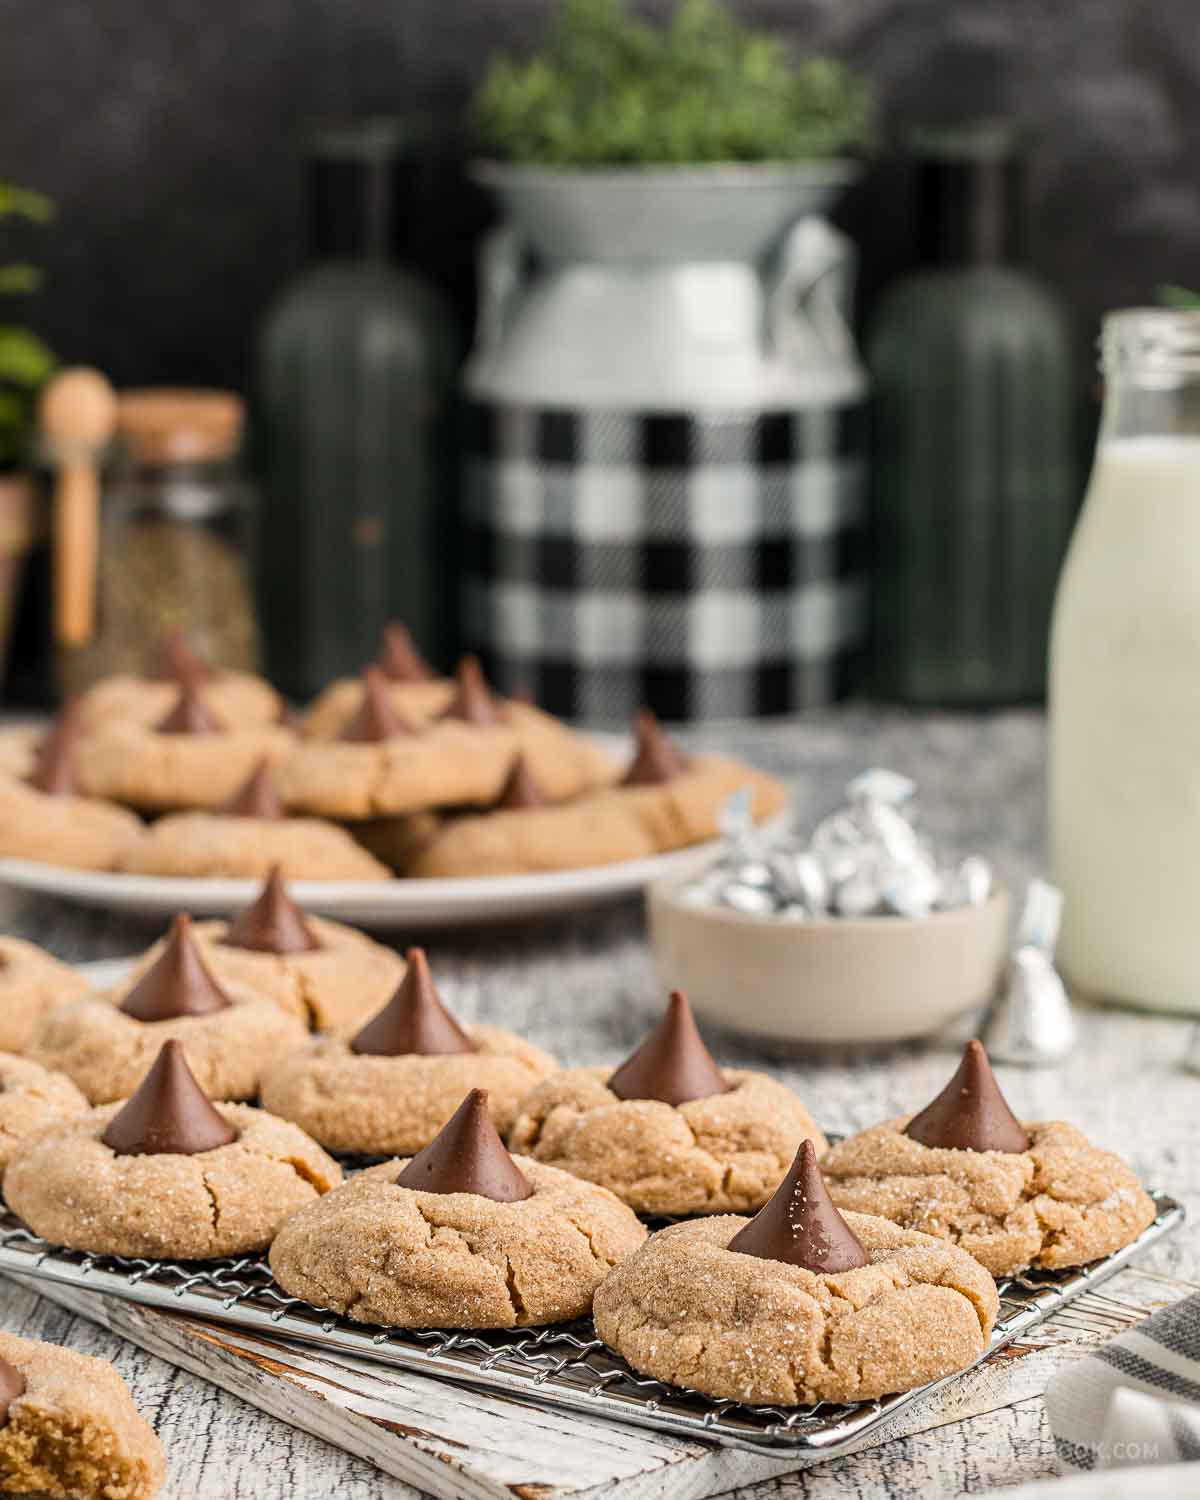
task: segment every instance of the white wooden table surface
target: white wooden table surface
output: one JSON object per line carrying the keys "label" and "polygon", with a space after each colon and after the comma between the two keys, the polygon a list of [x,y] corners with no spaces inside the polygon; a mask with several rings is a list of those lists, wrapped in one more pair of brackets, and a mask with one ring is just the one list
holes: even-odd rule
{"label": "white wooden table surface", "polygon": [[[951,847],[992,854],[1004,878],[1018,886],[1041,862],[1043,729],[1036,714],[1008,714],[990,718],[916,718],[851,709],[791,725],[708,733],[705,742],[743,751],[792,780],[803,818],[813,819],[837,803],[843,781],[866,764],[884,764],[917,776],[929,827]],[[0,1326],[66,1344],[114,1361],[164,1440],[171,1463],[168,1500],[384,1500],[410,1500],[422,1492],[271,1416],[8,1281],[0,1280]],[[429,947],[437,972],[459,1016],[508,1024],[571,1063],[615,1060],[634,1044],[660,1000],[644,944],[638,907],[628,904],[565,920],[432,939]],[[1125,1152],[1143,1177],[1188,1202],[1194,1221],[1147,1256],[1146,1268],[1200,1283],[1200,1155],[1194,1148],[1200,1081],[1179,1066],[1193,1027],[1187,1021],[1089,1009],[1078,1050],[1064,1066],[1040,1074],[1001,1069],[1001,1079],[1019,1116],[1071,1118],[1100,1141]],[[1056,1472],[1040,1397],[807,1470],[732,1491],[744,1500],[886,1496],[901,1500],[978,1493]],[[716,1052],[733,1064],[768,1066],[801,1091],[824,1127],[846,1132],[925,1101],[944,1083],[953,1054],[928,1046],[771,1060],[750,1048],[719,1037]],[[156,935],[150,928],[0,891],[0,925],[72,960],[93,959],[133,952]]]}

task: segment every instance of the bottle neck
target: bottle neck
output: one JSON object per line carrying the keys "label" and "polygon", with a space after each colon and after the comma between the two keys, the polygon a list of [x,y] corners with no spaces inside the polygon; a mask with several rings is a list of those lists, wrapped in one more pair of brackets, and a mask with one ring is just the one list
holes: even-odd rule
{"label": "bottle neck", "polygon": [[1101,440],[1138,437],[1200,438],[1200,312],[1178,312],[1162,309],[1134,309],[1107,316],[1101,341],[1105,394],[1101,428]]}
{"label": "bottle neck", "polygon": [[314,259],[386,262],[397,258],[404,224],[401,204],[411,199],[413,163],[393,150],[365,149],[360,152],[314,152],[308,163],[308,242]]}
{"label": "bottle neck", "polygon": [[917,179],[918,220],[920,227],[919,248],[922,264],[938,267],[981,267],[1011,264],[1020,258],[1017,208],[1020,201],[1023,172],[1018,158],[1005,156],[996,158],[926,159],[919,164]]}

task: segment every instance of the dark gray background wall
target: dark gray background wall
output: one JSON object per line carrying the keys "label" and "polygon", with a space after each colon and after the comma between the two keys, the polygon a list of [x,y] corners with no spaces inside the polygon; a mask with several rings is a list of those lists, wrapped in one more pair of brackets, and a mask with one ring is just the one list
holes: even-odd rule
{"label": "dark gray background wall", "polygon": [[[490,49],[532,41],[549,9],[545,0],[84,0],[0,0],[0,177],[38,186],[59,200],[60,220],[35,246],[50,280],[35,317],[66,359],[98,362],[119,381],[246,382],[254,329],[266,303],[301,261],[302,222],[297,147],[305,120],[321,111],[419,111],[434,131],[409,220],[411,251],[469,310],[472,240],[487,207],[462,181],[461,109]],[[1103,307],[1147,298],[1160,280],[1200,283],[1200,7],[1195,0],[738,0],[741,14],[784,31],[800,46],[832,49],[866,68],[879,86],[890,131],[931,114],[1010,109],[1037,133],[1042,145],[1030,187],[1030,255],[1043,274],[1070,300],[1082,345]],[[845,205],[842,218],[863,242],[866,296],[905,259],[908,236],[903,178],[881,161]]]}

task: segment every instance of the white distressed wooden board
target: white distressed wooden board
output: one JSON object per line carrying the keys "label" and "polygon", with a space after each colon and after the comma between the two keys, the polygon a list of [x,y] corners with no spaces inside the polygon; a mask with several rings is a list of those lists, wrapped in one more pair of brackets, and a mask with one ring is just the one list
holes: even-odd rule
{"label": "white distressed wooden board", "polygon": [[[441,1500],[697,1500],[795,1470],[795,1461],[712,1447],[531,1405],[300,1345],[25,1277],[12,1277],[19,1284],[127,1338],[141,1347],[222,1387],[293,1426],[314,1434]],[[1197,1288],[1178,1279],[1131,1269],[1073,1304],[993,1359],[929,1399],[900,1412],[886,1434],[894,1438],[966,1419],[1040,1395],[1054,1368]]]}

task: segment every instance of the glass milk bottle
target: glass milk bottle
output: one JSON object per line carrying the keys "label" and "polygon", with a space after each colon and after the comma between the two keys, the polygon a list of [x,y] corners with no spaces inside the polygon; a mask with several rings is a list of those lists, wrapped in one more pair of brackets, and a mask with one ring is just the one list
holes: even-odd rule
{"label": "glass milk bottle", "polygon": [[1060,580],[1053,621],[1050,667],[1050,831],[1053,869],[1066,897],[1060,956],[1066,975],[1082,992],[1139,1006],[1200,1013],[1200,912],[1196,896],[1200,864],[1200,313],[1135,308],[1107,316],[1101,342],[1106,398],[1090,486]]}

